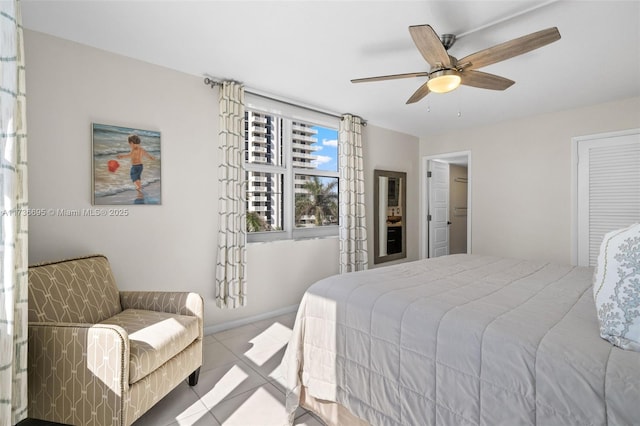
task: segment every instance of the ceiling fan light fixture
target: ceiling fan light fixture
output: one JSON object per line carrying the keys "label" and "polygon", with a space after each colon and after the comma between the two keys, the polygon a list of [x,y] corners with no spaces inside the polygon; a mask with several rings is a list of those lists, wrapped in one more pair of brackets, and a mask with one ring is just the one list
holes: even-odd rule
{"label": "ceiling fan light fixture", "polygon": [[427,86],[431,92],[440,93],[446,93],[455,90],[461,83],[461,78],[457,71],[450,69],[443,69],[430,74],[429,79],[427,82]]}

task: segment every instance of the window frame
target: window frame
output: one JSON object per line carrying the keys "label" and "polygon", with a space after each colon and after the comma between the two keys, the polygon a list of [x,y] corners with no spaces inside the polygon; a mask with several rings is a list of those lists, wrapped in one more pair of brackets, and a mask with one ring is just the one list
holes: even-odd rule
{"label": "window frame", "polygon": [[[340,118],[284,102],[252,94],[245,94],[245,110],[275,116],[282,121],[282,164],[278,165],[250,163],[246,158],[243,163],[243,169],[247,172],[275,173],[283,175],[282,203],[283,207],[283,231],[247,232],[247,243],[332,237],[338,237],[338,225],[329,225],[305,228],[297,228],[295,224],[295,174],[301,175],[336,178],[338,182],[337,192],[339,197],[340,178],[339,173],[339,145],[336,152],[337,171],[331,171],[294,167],[293,162],[292,129],[294,121],[335,130],[338,134]],[[248,185],[244,194],[249,192]]]}

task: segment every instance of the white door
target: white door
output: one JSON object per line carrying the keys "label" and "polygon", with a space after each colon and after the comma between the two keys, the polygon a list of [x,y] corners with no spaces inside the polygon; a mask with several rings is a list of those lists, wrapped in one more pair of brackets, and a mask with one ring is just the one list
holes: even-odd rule
{"label": "white door", "polygon": [[594,267],[603,236],[608,232],[640,222],[640,132],[636,133],[606,136],[581,140],[577,142],[578,163],[577,212],[577,257],[578,265]]}
{"label": "white door", "polygon": [[436,257],[450,254],[449,253],[449,164],[435,160],[428,161],[428,192],[429,196],[428,205],[429,251],[429,257]]}

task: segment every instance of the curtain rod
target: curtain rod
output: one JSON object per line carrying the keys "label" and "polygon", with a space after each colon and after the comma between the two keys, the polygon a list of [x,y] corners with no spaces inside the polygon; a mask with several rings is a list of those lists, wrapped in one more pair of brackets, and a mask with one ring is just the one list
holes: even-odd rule
{"label": "curtain rod", "polygon": [[[325,110],[324,110],[306,105],[300,104],[271,95],[259,92],[254,89],[250,89],[245,87],[245,92],[257,96],[270,100],[276,101],[282,103],[292,106],[308,110],[314,112],[320,113],[331,116],[336,118],[343,119],[343,115]],[[215,80],[209,77],[205,77],[204,83],[212,88],[216,86],[221,86],[223,81]],[[358,117],[361,119],[363,125],[366,126],[367,122],[362,117]],[[235,82],[241,84],[241,83],[234,80],[229,80]],[[355,116],[355,114],[351,114]]]}

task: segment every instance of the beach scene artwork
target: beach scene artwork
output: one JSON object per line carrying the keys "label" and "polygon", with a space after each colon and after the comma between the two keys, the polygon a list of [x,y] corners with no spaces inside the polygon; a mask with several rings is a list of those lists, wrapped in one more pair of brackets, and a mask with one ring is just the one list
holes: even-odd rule
{"label": "beach scene artwork", "polygon": [[93,160],[93,205],[108,205],[161,204],[161,143],[160,132],[109,125],[93,123],[92,128]]}

